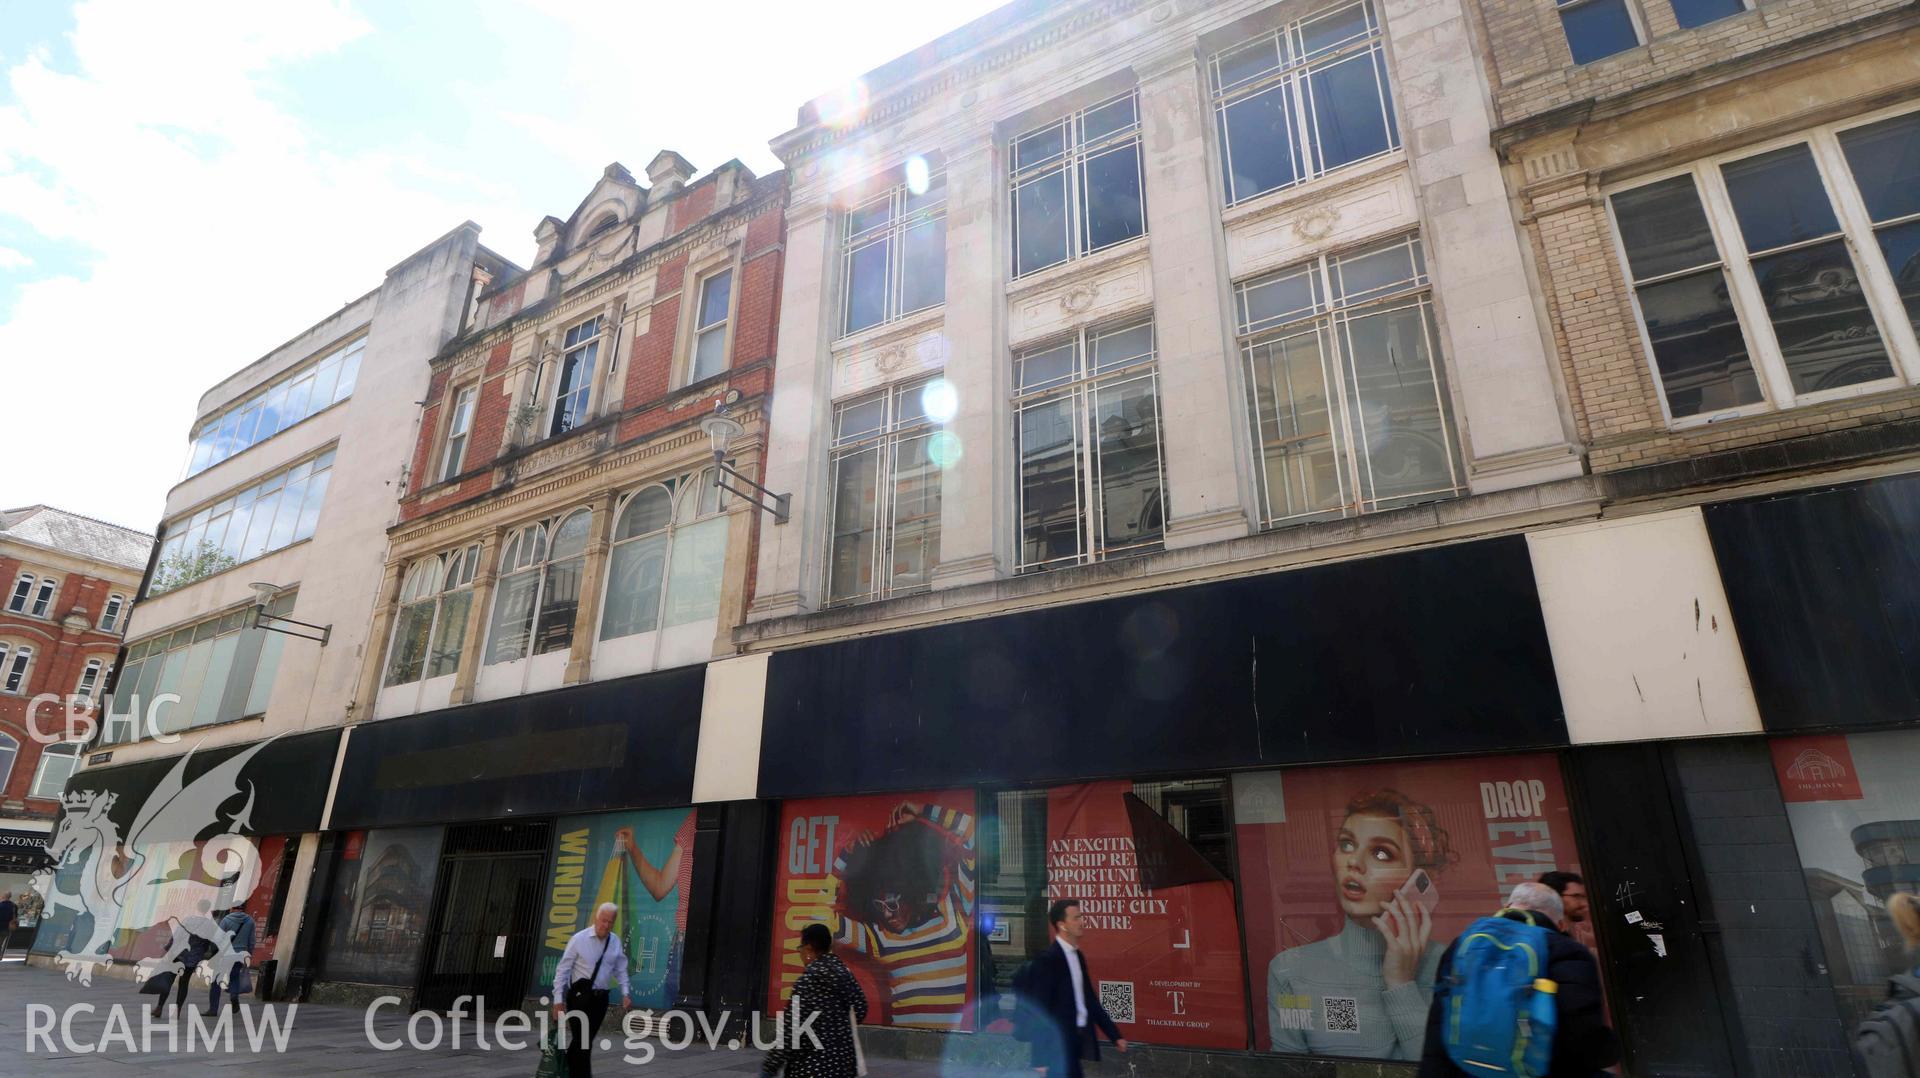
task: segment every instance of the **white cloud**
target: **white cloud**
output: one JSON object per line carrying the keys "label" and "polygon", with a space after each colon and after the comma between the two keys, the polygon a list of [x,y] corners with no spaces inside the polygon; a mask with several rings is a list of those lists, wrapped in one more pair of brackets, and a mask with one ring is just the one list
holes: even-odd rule
{"label": "white cloud", "polygon": [[[610,160],[639,172],[660,148],[678,149],[704,171],[736,155],[761,172],[778,166],[765,144],[790,127],[801,103],[993,6],[996,0],[904,8],[887,0],[844,0],[832,6],[749,0],[716,17],[713,5],[493,0],[474,5],[367,6],[371,20],[341,0],[153,4],[138,0],[79,0],[68,50],[26,49],[0,75],[0,233],[15,250],[0,256],[34,261],[0,326],[0,391],[11,406],[0,432],[0,456],[35,465],[0,470],[0,506],[44,501],[145,529],[157,521],[167,489],[178,480],[195,405],[202,391],[377,284],[384,269],[466,218],[482,224],[488,246],[524,262],[541,215],[568,213]],[[380,117],[346,117],[287,90],[286,75],[352,57],[377,80],[369,109],[390,108]],[[435,118],[408,124],[409,106]]]}
{"label": "white cloud", "polygon": [[34,260],[21,251],[5,246],[0,246],[0,269],[20,269],[29,267],[34,264]]}

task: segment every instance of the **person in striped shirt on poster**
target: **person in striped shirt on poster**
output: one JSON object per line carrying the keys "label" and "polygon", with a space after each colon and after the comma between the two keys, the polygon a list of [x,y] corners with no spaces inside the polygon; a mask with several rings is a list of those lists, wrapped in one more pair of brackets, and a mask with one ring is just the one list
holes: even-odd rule
{"label": "person in striped shirt on poster", "polygon": [[883,972],[886,982],[887,1021],[892,1025],[951,1030],[965,1029],[970,1011],[968,997],[976,881],[974,818],[970,813],[934,804],[903,803],[894,810],[882,835],[863,832],[836,859],[834,872],[840,882],[834,940],[872,962]]}

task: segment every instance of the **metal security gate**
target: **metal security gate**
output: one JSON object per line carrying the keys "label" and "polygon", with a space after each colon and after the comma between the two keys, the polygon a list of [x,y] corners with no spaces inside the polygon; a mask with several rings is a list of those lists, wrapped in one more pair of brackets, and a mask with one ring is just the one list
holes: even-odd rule
{"label": "metal security gate", "polygon": [[479,996],[490,1013],[517,1006],[524,997],[532,976],[532,962],[538,943],[542,888],[550,827],[545,821],[450,826],[444,843],[417,1002],[418,1009],[446,1011],[460,995]]}

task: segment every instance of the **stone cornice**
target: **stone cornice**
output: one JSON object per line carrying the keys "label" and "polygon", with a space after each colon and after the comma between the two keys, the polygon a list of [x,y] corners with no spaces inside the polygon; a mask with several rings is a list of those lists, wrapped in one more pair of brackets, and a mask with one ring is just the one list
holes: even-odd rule
{"label": "stone cornice", "polygon": [[[624,478],[624,473],[638,468],[645,462],[700,446],[700,454],[686,457],[687,466],[704,464],[710,459],[704,451],[708,436],[695,425],[688,425],[655,439],[612,449],[573,468],[543,474],[532,482],[494,489],[470,499],[395,525],[388,530],[389,542],[396,551],[406,546],[410,558],[422,552],[412,547],[427,537],[454,530],[467,537],[476,525],[498,517],[518,522],[525,513],[518,508],[541,501],[566,488],[593,484],[595,480],[612,474],[622,474],[621,486],[645,480]],[[735,417],[749,430],[738,445],[741,450],[756,450],[763,440],[764,414],[757,397],[746,411]],[[596,491],[582,491],[583,497]]]}
{"label": "stone cornice", "polygon": [[871,101],[861,122],[841,127],[825,124],[816,119],[773,140],[772,149],[789,166],[836,143],[887,124],[936,97],[956,91],[967,84],[1005,68],[1034,53],[1063,42],[1087,26],[1121,16],[1146,6],[1151,0],[1099,0],[1055,16],[1014,39],[979,49],[973,54]]}
{"label": "stone cornice", "polygon": [[1920,24],[1920,2],[1791,39],[1731,58],[1656,80],[1617,95],[1586,98],[1494,128],[1489,138],[1503,160],[1511,160],[1514,146],[1563,130],[1612,119],[1699,93],[1756,74],[1771,71]]}

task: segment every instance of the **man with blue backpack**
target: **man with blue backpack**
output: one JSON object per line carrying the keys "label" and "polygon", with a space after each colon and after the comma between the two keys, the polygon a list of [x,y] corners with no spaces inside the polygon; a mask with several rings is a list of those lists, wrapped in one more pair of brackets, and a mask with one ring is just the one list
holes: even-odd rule
{"label": "man with blue backpack", "polygon": [[1598,967],[1591,951],[1558,928],[1565,911],[1560,896],[1547,885],[1530,882],[1516,885],[1502,910],[1473,922],[1446,950],[1439,962],[1419,1074],[1420,1078],[1450,1078],[1461,1075],[1514,1075],[1523,1078],[1589,1078],[1620,1059],[1618,1042],[1605,1021]]}

